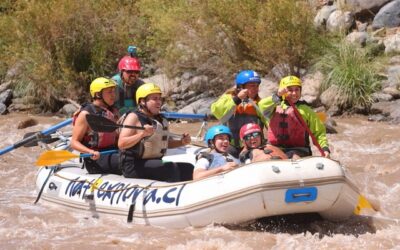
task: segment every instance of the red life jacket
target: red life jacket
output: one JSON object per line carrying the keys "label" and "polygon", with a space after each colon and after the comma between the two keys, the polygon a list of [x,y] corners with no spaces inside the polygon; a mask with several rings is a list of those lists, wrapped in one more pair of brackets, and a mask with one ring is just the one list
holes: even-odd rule
{"label": "red life jacket", "polygon": [[[82,144],[90,148],[95,150],[109,148],[116,146],[117,138],[117,131],[109,132],[96,132],[89,129],[86,133],[82,140]],[[119,117],[119,112],[117,108],[112,108],[111,110],[97,106],[93,104],[85,104],[81,107],[80,111],[75,114],[73,118],[73,126],[75,123],[75,121],[79,114],[83,110],[87,111],[91,114],[98,115],[106,118],[116,123]]]}
{"label": "red life jacket", "polygon": [[285,111],[281,106],[277,106],[275,112],[270,121],[268,131],[268,143],[269,143],[275,146],[284,147],[309,147],[309,136],[306,130],[296,116],[294,111],[292,107],[288,107]]}

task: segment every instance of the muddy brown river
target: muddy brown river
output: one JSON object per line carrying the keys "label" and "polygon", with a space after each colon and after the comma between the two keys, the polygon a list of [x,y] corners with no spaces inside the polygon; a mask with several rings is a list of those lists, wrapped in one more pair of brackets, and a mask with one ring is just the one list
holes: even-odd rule
{"label": "muddy brown river", "polygon": [[[338,134],[329,134],[328,137],[333,149],[332,158],[339,160],[348,170],[355,182],[366,198],[379,207],[379,212],[375,214],[376,220],[362,217],[336,223],[322,220],[315,215],[287,216],[262,219],[245,225],[235,226],[212,225],[202,228],[169,229],[129,224],[122,220],[106,216],[96,219],[80,213],[57,206],[42,203],[34,204],[36,198],[35,179],[37,168],[34,164],[39,154],[45,150],[39,147],[19,148],[0,156],[0,249],[219,249],[400,249],[400,182],[400,137],[399,126],[386,123],[368,122],[365,117],[336,118]],[[0,117],[0,149],[19,141],[26,132],[40,131],[64,120],[56,117],[32,116],[39,121],[38,125],[21,130],[17,130],[17,123],[31,116],[24,114],[13,114]],[[190,132],[193,137],[200,127],[200,123],[172,124],[172,132],[179,133]],[[69,131],[70,127],[63,129]]]}

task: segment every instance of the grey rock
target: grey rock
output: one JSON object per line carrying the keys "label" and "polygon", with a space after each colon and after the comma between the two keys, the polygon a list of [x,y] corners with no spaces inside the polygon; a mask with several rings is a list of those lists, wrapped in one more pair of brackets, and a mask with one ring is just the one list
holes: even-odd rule
{"label": "grey rock", "polygon": [[337,130],[330,124],[325,123],[327,124],[325,124],[326,129],[326,133],[331,134],[337,134]]}
{"label": "grey rock", "polygon": [[392,0],[346,0],[346,7],[350,8],[355,14],[362,13],[371,12],[375,13],[385,4]]}
{"label": "grey rock", "polygon": [[58,112],[59,113],[65,115],[69,117],[73,117],[72,116],[78,109],[75,105],[71,104],[67,104],[63,106]]}
{"label": "grey rock", "polygon": [[400,90],[394,87],[387,87],[383,89],[382,92],[391,96],[395,99],[399,99],[400,97]]}
{"label": "grey rock", "polygon": [[354,17],[352,13],[348,11],[335,10],[329,17],[327,21],[327,30],[331,32],[344,32],[348,31],[353,24],[354,22]]}
{"label": "grey rock", "polygon": [[320,9],[314,19],[314,25],[318,28],[325,28],[326,23],[330,15],[336,10],[336,6],[334,5],[325,5]]}
{"label": "grey rock", "polygon": [[11,103],[13,95],[13,91],[11,89],[7,89],[7,90],[1,93],[0,94],[0,103],[2,103],[7,106],[9,106]]}
{"label": "grey rock", "polygon": [[388,115],[388,119],[392,122],[395,123],[399,123],[400,121],[400,99],[397,99],[397,100],[389,102],[380,102],[372,104],[371,110],[372,109],[374,114],[381,114]]}
{"label": "grey rock", "polygon": [[278,88],[279,82],[274,80],[270,78],[261,78],[261,83],[259,87],[259,95],[262,99],[263,98],[273,95],[272,94],[277,92]]}
{"label": "grey rock", "polygon": [[339,88],[335,85],[331,85],[328,89],[323,92],[320,97],[321,103],[330,110],[332,106],[333,107],[336,106],[341,103],[344,103],[343,96],[342,98],[339,94]]}
{"label": "grey rock", "polygon": [[26,62],[20,61],[19,61],[16,63],[8,69],[8,70],[5,77],[5,81],[11,81],[13,80],[21,74],[24,69],[24,63]]}
{"label": "grey rock", "polygon": [[369,36],[367,32],[352,32],[346,36],[346,41],[347,41],[353,44],[360,45],[358,46],[363,47],[366,45],[369,38]]}
{"label": "grey rock", "polygon": [[154,75],[148,78],[144,78],[143,81],[146,82],[153,83],[160,87],[162,91],[165,95],[172,92],[178,86],[176,81],[172,80],[174,79],[170,79],[164,74],[157,74],[159,75]]}
{"label": "grey rock", "polygon": [[389,121],[390,119],[388,115],[380,114],[372,114],[374,115],[369,115],[368,117],[368,121],[376,121],[378,122]]}
{"label": "grey rock", "polygon": [[380,92],[376,92],[378,93],[373,93],[372,96],[373,100],[376,102],[390,101],[393,100],[393,96],[392,95]]}
{"label": "grey rock", "polygon": [[308,103],[313,107],[319,106],[320,104],[320,98],[319,100],[320,94],[320,89],[322,82],[324,79],[324,77],[322,73],[318,71],[318,72],[304,76],[302,80],[303,84],[302,89],[302,99],[306,101]]}
{"label": "grey rock", "polygon": [[0,103],[0,115],[4,115],[8,113],[8,111],[6,105],[2,103]]}
{"label": "grey rock", "polygon": [[387,71],[388,73],[388,86],[395,87],[399,86],[400,84],[400,65],[396,65],[394,66],[390,66]]}
{"label": "grey rock", "polygon": [[395,0],[387,4],[379,10],[373,21],[372,26],[373,29],[378,29],[384,27],[396,27],[400,25],[400,0]]}
{"label": "grey rock", "polygon": [[386,37],[383,42],[384,42],[385,48],[385,53],[400,53],[400,33],[399,33],[397,34],[396,34]]}
{"label": "grey rock", "polygon": [[188,91],[188,92],[183,94],[181,97],[183,100],[187,100],[195,96],[196,96],[196,92],[194,91]]}
{"label": "grey rock", "polygon": [[390,64],[394,65],[399,64],[400,66],[400,55],[396,55],[396,56],[391,57],[389,61]]}
{"label": "grey rock", "polygon": [[0,93],[6,91],[6,90],[11,88],[12,81],[5,81],[4,83],[0,84]]}

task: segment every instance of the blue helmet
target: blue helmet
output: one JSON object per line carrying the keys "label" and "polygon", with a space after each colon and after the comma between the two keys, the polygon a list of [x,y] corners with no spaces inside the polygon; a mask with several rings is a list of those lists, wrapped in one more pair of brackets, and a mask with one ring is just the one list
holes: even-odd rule
{"label": "blue helmet", "polygon": [[260,75],[259,77],[258,73],[252,70],[244,70],[240,72],[239,72],[236,77],[236,85],[243,85],[250,82],[254,82],[260,84],[261,82]]}
{"label": "blue helmet", "polygon": [[217,125],[208,129],[207,133],[206,134],[204,139],[206,144],[208,144],[209,140],[213,140],[216,135],[223,134],[228,134],[232,139],[232,134],[230,130],[227,126],[221,125]]}

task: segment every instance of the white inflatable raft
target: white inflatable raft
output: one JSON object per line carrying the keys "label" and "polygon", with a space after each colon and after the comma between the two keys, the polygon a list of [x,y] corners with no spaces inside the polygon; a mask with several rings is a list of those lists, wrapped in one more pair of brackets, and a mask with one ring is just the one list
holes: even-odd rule
{"label": "white inflatable raft", "polygon": [[[201,180],[176,183],[170,183],[141,179],[129,179],[115,175],[96,175],[88,174],[78,162],[70,162],[54,167],[44,167],[40,169],[37,175],[36,185],[38,192],[41,196],[41,200],[77,209],[89,211],[93,214],[99,215],[103,213],[124,217],[128,222],[139,224],[178,228],[192,226],[196,227],[203,226],[213,223],[234,224],[246,222],[259,218],[278,215],[301,213],[318,213],[324,218],[331,220],[342,220],[351,216],[359,203],[360,195],[355,185],[347,178],[344,170],[338,162],[321,157],[309,157],[297,161],[285,160],[276,160],[249,164],[231,171]],[[164,160],[194,162],[194,155],[203,148],[193,146],[171,150]]]}

